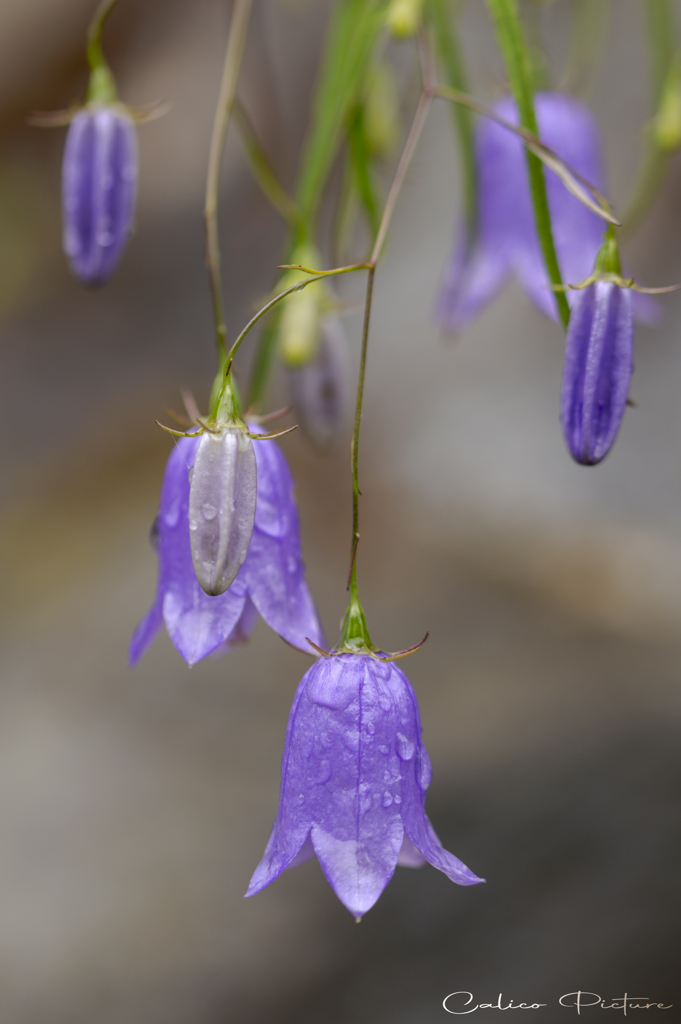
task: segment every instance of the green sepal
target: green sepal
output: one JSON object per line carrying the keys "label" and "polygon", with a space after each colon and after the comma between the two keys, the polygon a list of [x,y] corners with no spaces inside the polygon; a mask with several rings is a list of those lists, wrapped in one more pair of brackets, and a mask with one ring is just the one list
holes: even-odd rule
{"label": "green sepal", "polygon": [[604,240],[597,255],[594,268],[595,274],[606,274],[621,275],[621,266],[617,241],[613,227],[609,226],[605,233]]}
{"label": "green sepal", "polygon": [[345,653],[362,654],[373,654],[376,650],[371,641],[364,612],[358,595],[356,583],[351,584],[351,595],[349,604],[344,616],[340,638],[334,650],[335,654]]}
{"label": "green sepal", "polygon": [[102,63],[93,68],[90,75],[86,95],[86,103],[98,105],[113,105],[117,103],[118,99],[115,81],[110,69],[106,64]]}

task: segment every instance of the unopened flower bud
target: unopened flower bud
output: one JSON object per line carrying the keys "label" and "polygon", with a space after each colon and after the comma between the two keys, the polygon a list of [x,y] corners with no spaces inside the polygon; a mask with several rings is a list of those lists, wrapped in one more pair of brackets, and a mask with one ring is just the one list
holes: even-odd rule
{"label": "unopened flower bud", "polygon": [[387,156],[394,150],[400,130],[398,95],[397,85],[394,74],[389,64],[382,62],[372,68],[367,79],[364,101],[364,130],[370,151],[377,156]]}
{"label": "unopened flower bud", "polygon": [[[315,356],[321,336],[321,320],[325,302],[324,287],[322,283],[313,283],[300,291],[292,293],[284,300],[279,335],[279,354],[285,365],[292,367],[301,366],[308,362]],[[315,269],[319,266],[319,257],[315,250],[309,246],[300,246],[293,254],[292,263]],[[282,289],[288,288],[297,283],[309,280],[311,276],[300,271],[289,271],[280,283]]]}
{"label": "unopened flower bud", "polygon": [[404,39],[414,36],[418,31],[421,25],[422,11],[424,4],[424,0],[392,0],[386,15],[386,24],[389,31],[395,38]]}
{"label": "unopened flower bud", "polygon": [[192,560],[199,584],[208,595],[214,596],[224,593],[233,581],[246,557],[252,535],[255,517],[257,473],[252,441],[243,429],[229,425],[214,431],[204,431],[198,443],[192,472],[189,499],[189,525]]}
{"label": "unopened flower bud", "polygon": [[63,219],[63,244],[72,271],[85,285],[103,285],[115,270],[132,229],[138,174],[137,141],[133,120],[121,105],[92,103],[76,114],[69,127],[63,161],[62,184]]}
{"label": "unopened flower bud", "polygon": [[291,394],[296,413],[296,419],[313,445],[322,450],[329,450],[338,439],[345,419],[347,382],[347,344],[343,329],[336,316],[327,316],[322,322],[322,336],[318,352],[311,361],[302,366],[289,371]]}
{"label": "unopened flower bud", "polygon": [[681,61],[676,60],[671,67],[661,95],[659,109],[652,123],[652,133],[655,144],[664,151],[670,152],[678,148],[681,143]]}
{"label": "unopened flower bud", "polygon": [[626,405],[633,366],[633,323],[632,292],[608,281],[598,280],[576,293],[568,328],[561,400],[561,422],[567,447],[575,461],[587,465],[597,464],[607,455],[617,435]]}

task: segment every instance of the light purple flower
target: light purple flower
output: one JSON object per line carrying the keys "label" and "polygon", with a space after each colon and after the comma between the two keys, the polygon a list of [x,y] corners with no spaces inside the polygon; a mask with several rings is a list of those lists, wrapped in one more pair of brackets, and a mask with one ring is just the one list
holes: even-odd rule
{"label": "light purple flower", "polygon": [[188,523],[189,475],[199,441],[199,437],[181,438],[168,459],[162,487],[159,511],[152,534],[159,556],[159,571],[155,603],[136,629],[131,641],[129,657],[131,665],[138,661],[164,623],[173,643],[190,666],[213,652],[221,653],[235,643],[246,639],[253,626],[256,612],[291,645],[310,653],[307,637],[320,646],[324,644],[323,632],[305,579],[300,547],[298,515],[293,495],[293,481],[284,456],[274,441],[257,441],[253,444],[257,466],[257,499],[254,528],[246,559],[229,589],[218,596],[208,596],[199,585],[193,566]]}
{"label": "light purple flower", "polygon": [[399,864],[418,866],[426,860],[458,884],[469,885],[482,881],[441,845],[424,811],[425,793],[432,777],[431,763],[421,741],[421,725],[415,693],[404,674],[394,664],[366,655],[344,654],[318,660],[304,676],[298,688],[289,718],[283,757],[279,811],[263,858],[253,875],[246,896],[254,895],[274,881],[283,871],[315,853],[334,892],[357,919],[374,905]]}
{"label": "light purple flower", "polygon": [[[476,131],[475,144],[478,175],[478,220],[475,238],[459,237],[440,297],[438,313],[443,329],[459,332],[495,294],[512,271],[532,301],[547,316],[557,319],[555,296],[551,291],[537,235],[529,187],[524,144],[514,133],[487,118],[480,118]],[[597,189],[604,189],[599,127],[589,109],[573,97],[558,93],[537,93],[534,100],[540,138]],[[602,241],[605,223],[570,194],[553,173],[544,171],[556,253],[564,283],[576,283],[589,276]],[[508,121],[518,124],[516,104],[509,96],[494,103],[494,110]],[[574,294],[567,292],[569,302]]]}
{"label": "light purple flower", "polygon": [[72,271],[85,285],[103,285],[113,273],[132,230],[138,174],[137,144],[135,126],[129,114],[120,106],[91,105],[78,112],[71,122],[67,136],[62,170],[63,244]]}
{"label": "light purple flower", "polygon": [[633,292],[608,281],[598,281],[576,292],[567,334],[565,362],[561,398],[561,421],[566,444],[573,458],[579,463],[590,465],[600,462],[608,453],[617,435],[626,405],[633,366]]}

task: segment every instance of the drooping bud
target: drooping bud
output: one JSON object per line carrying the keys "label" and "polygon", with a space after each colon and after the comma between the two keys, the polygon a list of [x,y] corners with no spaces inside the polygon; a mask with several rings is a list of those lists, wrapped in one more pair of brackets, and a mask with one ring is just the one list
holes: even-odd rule
{"label": "drooping bud", "polygon": [[572,457],[582,465],[595,465],[608,454],[618,432],[626,405],[633,366],[633,312],[631,291],[608,281],[598,280],[576,293],[568,328],[561,400],[561,422],[566,443]]}
{"label": "drooping bud", "polygon": [[389,64],[381,62],[372,67],[367,78],[364,100],[364,129],[368,145],[372,153],[380,157],[388,156],[394,150],[400,131],[398,92],[395,76]]}
{"label": "drooping bud", "polygon": [[[309,362],[316,354],[321,335],[321,320],[326,300],[323,283],[316,282],[298,292],[294,292],[284,300],[279,333],[279,353],[283,363],[290,367],[297,367]],[[311,246],[303,245],[295,249],[291,263],[316,269],[320,266],[319,256]],[[309,280],[310,275],[299,271],[288,271],[280,283],[282,290],[304,280]]]}
{"label": "drooping bud", "polygon": [[665,152],[671,152],[681,146],[681,59],[677,58],[670,67],[660,99],[659,109],[652,123],[652,133],[655,144]]}
{"label": "drooping bud", "polygon": [[235,424],[227,424],[202,434],[197,447],[191,478],[189,501],[189,526],[192,561],[199,584],[208,595],[216,596],[225,592],[234,580],[247,555],[255,520],[257,472],[252,442],[245,430]]}
{"label": "drooping bud", "polygon": [[424,0],[391,0],[386,16],[386,23],[388,30],[393,37],[400,39],[405,39],[414,36],[419,30],[421,23]]}
{"label": "drooping bud", "polygon": [[289,371],[291,394],[296,413],[296,419],[313,445],[321,450],[327,450],[333,447],[342,430],[346,412],[347,372],[347,344],[343,329],[336,316],[326,316],[322,324],[322,337],[317,355],[307,364]]}
{"label": "drooping bud", "polygon": [[92,103],[76,114],[69,127],[63,161],[62,186],[63,220],[63,244],[72,272],[86,285],[95,286],[104,284],[115,270],[132,230],[138,173],[137,140],[133,120],[121,105]]}

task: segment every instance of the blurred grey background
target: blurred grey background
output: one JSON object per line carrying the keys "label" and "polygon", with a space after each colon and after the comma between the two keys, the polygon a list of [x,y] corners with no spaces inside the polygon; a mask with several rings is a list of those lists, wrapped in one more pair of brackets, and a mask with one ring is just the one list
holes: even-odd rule
{"label": "blurred grey background", "polygon": [[[0,6],[0,332],[2,444],[0,766],[0,1020],[5,1024],[215,1024],[223,1021],[418,1024],[445,1019],[442,1000],[451,991],[548,1003],[541,1020],[563,1020],[558,996],[581,988],[612,998],[627,991],[675,1004],[664,1020],[680,1020],[679,941],[681,822],[681,362],[679,293],[666,298],[662,329],[638,328],[633,398],[614,451],[596,470],[576,467],[564,452],[558,421],[562,333],[533,310],[513,283],[456,343],[438,336],[432,307],[457,221],[458,170],[447,109],[434,107],[399,203],[387,253],[377,279],[363,431],[360,582],[373,636],[386,650],[409,646],[430,630],[427,646],[404,665],[418,693],[434,774],[427,807],[443,842],[488,881],[485,887],[460,890],[431,868],[399,871],[359,928],[328,887],[315,860],[287,874],[256,899],[241,899],[276,815],[281,751],[290,701],[308,661],[259,624],[248,647],[188,669],[163,635],[132,672],[126,665],[128,636],[153,599],[156,564],[147,540],[170,442],[153,423],[188,385],[205,403],[214,366],[201,219],[206,156],[230,11],[229,0],[121,0],[104,39],[124,100],[136,105],[167,99],[171,113],[139,129],[142,167],[137,229],[118,274],[103,292],[87,293],[69,275],[60,251],[59,170],[64,131],[27,128],[28,111],[62,108],[84,93],[83,34],[94,5],[90,0],[4,0]],[[329,3],[320,0],[256,0],[241,95],[283,180],[292,186]],[[650,105],[641,0],[616,0],[610,34],[590,99],[602,123],[612,197],[621,209],[639,166]],[[309,579],[331,642],[344,606],[350,508],[349,445],[324,460],[295,435],[282,442],[296,477]],[[237,136],[229,134],[220,211],[230,330],[237,330],[274,280],[284,229],[250,180]],[[673,159],[657,205],[625,251],[629,268],[646,284],[681,281],[681,164]],[[490,100],[503,88],[503,75],[480,0],[464,5],[462,32],[476,95]],[[554,65],[564,51],[571,0],[543,5]],[[405,77],[405,107],[414,102],[407,48],[393,47]],[[342,298],[351,309],[362,297],[360,280],[344,282]],[[352,312],[344,321],[356,362],[360,319]]]}

